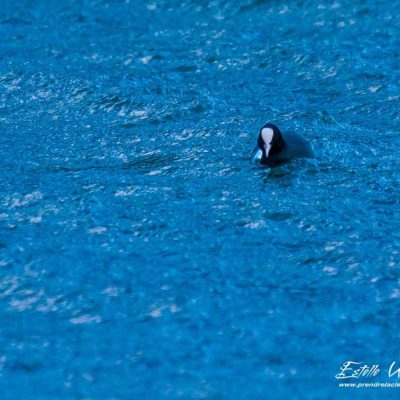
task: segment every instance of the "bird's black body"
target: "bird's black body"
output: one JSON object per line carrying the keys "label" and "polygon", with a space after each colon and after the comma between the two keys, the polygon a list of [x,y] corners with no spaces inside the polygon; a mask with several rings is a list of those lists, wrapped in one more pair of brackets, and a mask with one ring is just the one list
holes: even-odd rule
{"label": "bird's black body", "polygon": [[[292,132],[288,132],[283,135],[280,131],[279,128],[272,124],[267,124],[261,129],[258,140],[258,147],[262,154],[259,160],[261,163],[269,166],[274,167],[288,162],[294,158],[312,158],[314,155],[310,145],[303,137]],[[263,135],[263,130],[266,128],[270,130],[268,135]],[[269,143],[264,142],[267,136]]]}

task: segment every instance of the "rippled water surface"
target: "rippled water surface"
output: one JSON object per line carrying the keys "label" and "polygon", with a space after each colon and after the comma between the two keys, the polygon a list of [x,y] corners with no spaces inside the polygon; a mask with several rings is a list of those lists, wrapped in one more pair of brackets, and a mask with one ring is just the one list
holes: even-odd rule
{"label": "rippled water surface", "polygon": [[[1,399],[268,399],[399,398],[400,389],[340,390],[334,376],[345,360],[356,360],[385,367],[400,358],[399,348],[400,140],[400,30],[397,1],[189,1],[84,0],[80,1],[3,0],[0,9],[0,383]],[[249,163],[259,129],[267,121],[275,121],[283,131],[293,129],[307,138],[315,150],[316,160],[299,160],[271,171]]]}

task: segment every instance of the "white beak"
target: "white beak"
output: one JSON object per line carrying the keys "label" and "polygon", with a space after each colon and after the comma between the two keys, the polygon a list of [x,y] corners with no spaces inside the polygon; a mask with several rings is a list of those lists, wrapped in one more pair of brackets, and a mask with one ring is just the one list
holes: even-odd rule
{"label": "white beak", "polygon": [[274,131],[270,128],[265,128],[261,130],[261,135],[264,142],[264,146],[266,154],[266,157],[268,157],[270,149],[271,149],[271,145],[273,138]]}
{"label": "white beak", "polygon": [[265,151],[266,153],[266,157],[268,157],[270,149],[271,149],[271,144],[264,144]]}

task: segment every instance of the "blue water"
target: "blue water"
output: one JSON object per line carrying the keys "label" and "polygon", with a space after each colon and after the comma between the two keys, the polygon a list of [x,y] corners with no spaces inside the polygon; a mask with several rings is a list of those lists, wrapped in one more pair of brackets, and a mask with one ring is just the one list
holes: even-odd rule
{"label": "blue water", "polygon": [[[381,365],[383,371],[393,361],[400,362],[399,302],[400,200],[400,27],[398,1],[276,1],[244,0],[186,1],[84,0],[80,1],[2,0],[0,10],[0,385],[1,399],[297,399],[400,398],[400,389],[339,389],[335,375],[343,361],[352,360]],[[298,160],[272,171],[249,163],[261,125],[274,121],[283,131],[292,129],[309,139],[317,157],[313,160]]]}

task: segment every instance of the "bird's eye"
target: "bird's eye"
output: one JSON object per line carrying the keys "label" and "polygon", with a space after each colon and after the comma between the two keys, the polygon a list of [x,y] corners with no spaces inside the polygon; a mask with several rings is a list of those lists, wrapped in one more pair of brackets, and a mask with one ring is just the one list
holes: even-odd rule
{"label": "bird's eye", "polygon": [[262,136],[260,135],[258,139],[258,146],[261,150],[263,148],[264,144],[264,142]]}

